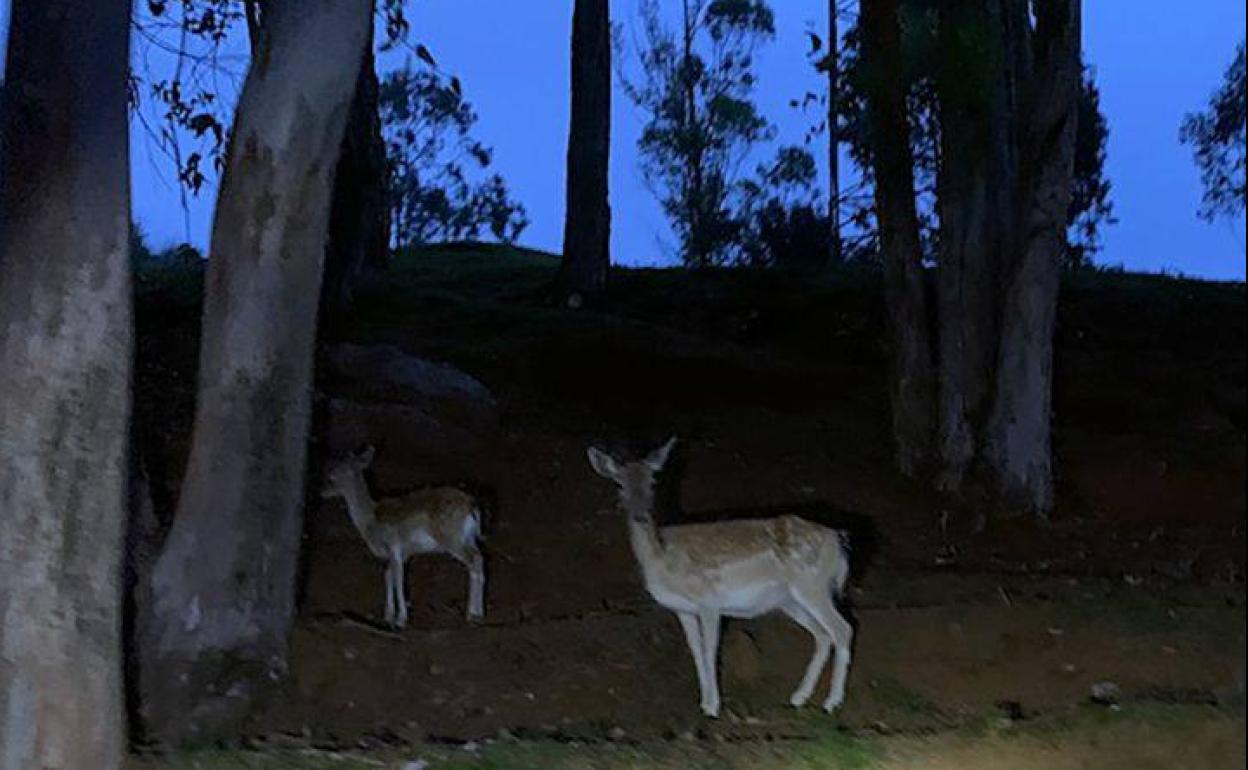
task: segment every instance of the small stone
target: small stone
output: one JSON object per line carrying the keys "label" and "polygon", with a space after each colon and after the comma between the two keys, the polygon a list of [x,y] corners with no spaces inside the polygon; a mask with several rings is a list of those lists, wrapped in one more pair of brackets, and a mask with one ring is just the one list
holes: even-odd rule
{"label": "small stone", "polygon": [[615,741],[620,741],[627,737],[627,732],[622,728],[618,726],[611,728],[608,732],[608,739]]}
{"label": "small stone", "polygon": [[1110,681],[1101,681],[1092,685],[1091,690],[1091,699],[1095,702],[1104,705],[1116,705],[1121,696],[1121,689],[1117,683]]}
{"label": "small stone", "polygon": [[402,770],[426,770],[430,765],[426,760],[420,759],[419,759],[406,762],[401,766]]}

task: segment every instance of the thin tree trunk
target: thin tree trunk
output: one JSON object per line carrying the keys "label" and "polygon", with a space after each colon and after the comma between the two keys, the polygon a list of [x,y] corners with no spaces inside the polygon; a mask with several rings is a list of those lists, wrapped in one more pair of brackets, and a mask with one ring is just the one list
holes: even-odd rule
{"label": "thin tree trunk", "polygon": [[1022,134],[1021,170],[1020,249],[1006,281],[1005,309],[997,372],[996,397],[989,427],[987,456],[1000,502],[1007,507],[1046,516],[1052,506],[1051,423],[1053,342],[1060,264],[1065,244],[1065,221],[1072,188],[1074,147],[1080,79],[1080,0],[1049,0],[1036,4],[1035,75],[1029,80],[1025,104],[1028,121]]}
{"label": "thin tree trunk", "polygon": [[609,6],[608,0],[576,0],[573,18],[571,80],[572,99],[567,161],[566,209],[562,260],[558,278],[558,290],[564,298],[576,293],[590,297],[605,290],[609,266],[610,212],[608,193],[611,105],[611,49]]}
{"label": "thin tree trunk", "polygon": [[828,0],[828,52],[827,56],[828,100],[827,126],[828,130],[829,198],[829,259],[833,265],[842,261],[843,251],[841,232],[840,199],[839,148],[838,118],[840,81],[839,66],[839,33],[837,0]]}
{"label": "thin tree trunk", "polygon": [[934,377],[931,340],[928,326],[918,218],[916,207],[904,77],[899,56],[900,42],[897,0],[864,0],[862,7],[863,50],[870,81],[868,93],[876,205],[885,275],[886,300],[890,322],[892,358],[889,386],[896,457],[899,468],[908,475],[917,475],[929,464],[934,420]]}
{"label": "thin tree trunk", "polygon": [[[706,195],[703,162],[703,150],[700,137],[691,149],[689,193],[685,195],[688,208],[688,251],[687,266],[702,269],[711,266],[711,253],[703,231],[703,213]],[[692,7],[689,0],[682,2],[683,16],[683,44],[682,73],[687,125],[692,128],[698,126],[698,115],[695,82],[690,75],[696,26],[702,11],[701,3],[696,1]],[[701,131],[690,130],[690,134],[701,137]]]}
{"label": "thin tree trunk", "polygon": [[379,88],[370,38],[357,80],[337,167],[332,201],[322,300],[322,312],[332,314],[340,312],[351,304],[353,293],[368,268],[382,268],[387,264],[389,225],[386,156],[378,106]]}
{"label": "thin tree trunk", "polygon": [[941,51],[938,91],[941,125],[941,161],[938,173],[938,210],[941,228],[938,285],[939,348],[938,443],[939,462],[938,487],[951,492],[961,492],[966,474],[976,466],[993,394],[1001,308],[1001,264],[1011,250],[1016,182],[1009,97],[1010,76],[1004,42],[999,0],[976,0],[942,5],[939,34]]}
{"label": "thin tree trunk", "polygon": [[9,21],[6,83],[0,105],[0,770],[119,768],[125,744],[121,675],[121,569],[126,497],[132,330],[129,258],[129,174],[125,79],[128,60],[129,3],[122,0],[14,0]]}
{"label": "thin tree trunk", "polygon": [[288,636],[292,621],[310,401],[312,351],[334,171],[371,18],[368,0],[270,0],[264,4],[264,51],[252,64],[239,104],[216,214],[206,286],[196,418],[188,467],[172,529],[152,575],[142,643],[142,713],[151,738],[164,743],[204,742],[229,734],[253,705],[286,671]]}

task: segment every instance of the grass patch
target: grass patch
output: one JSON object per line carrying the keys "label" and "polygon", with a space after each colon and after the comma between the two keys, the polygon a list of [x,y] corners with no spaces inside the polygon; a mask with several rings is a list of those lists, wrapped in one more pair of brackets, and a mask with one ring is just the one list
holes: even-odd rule
{"label": "grass patch", "polygon": [[988,718],[953,730],[915,735],[882,736],[844,731],[825,721],[804,740],[733,740],[728,731],[720,738],[639,742],[516,740],[490,742],[471,750],[426,746],[372,753],[205,751],[131,760],[128,770],[360,770],[364,768],[448,770],[738,770],[856,770],[909,768],[1052,767],[1118,767],[1138,754],[1200,758],[1190,767],[1234,767],[1236,749],[1242,758],[1244,710],[1142,702],[1118,710],[1086,705],[1006,725]]}

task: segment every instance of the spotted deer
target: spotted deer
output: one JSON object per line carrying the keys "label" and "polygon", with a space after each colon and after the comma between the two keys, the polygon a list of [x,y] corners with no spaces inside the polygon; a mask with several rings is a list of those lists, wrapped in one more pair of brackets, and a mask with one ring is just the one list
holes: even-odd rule
{"label": "spotted deer", "polygon": [[404,569],[409,556],[420,554],[445,553],[462,563],[469,572],[467,616],[470,621],[483,618],[485,584],[484,561],[478,545],[481,517],[479,504],[471,495],[453,487],[429,487],[401,496],[374,501],[363,473],[375,456],[371,446],[332,465],[322,492],[324,498],[340,497],[344,499],[350,519],[372,554],[387,563],[385,578],[385,617],[388,624],[404,627],[408,619]]}
{"label": "spotted deer", "polygon": [[701,691],[701,710],[709,717],[717,717],[721,706],[716,669],[721,617],[751,618],[780,609],[814,637],[815,648],[802,680],[789,702],[800,707],[809,700],[834,646],[836,651],[830,691],[822,707],[830,712],[843,702],[854,630],[833,604],[832,596],[841,594],[850,572],[843,533],[792,516],[659,527],[654,520],[654,477],[664,466],[675,442],[673,438],[639,462],[622,463],[593,446],[586,451],[593,470],[618,485],[620,507],[627,516],[630,541],[649,593],[659,604],[677,614],[693,657]]}

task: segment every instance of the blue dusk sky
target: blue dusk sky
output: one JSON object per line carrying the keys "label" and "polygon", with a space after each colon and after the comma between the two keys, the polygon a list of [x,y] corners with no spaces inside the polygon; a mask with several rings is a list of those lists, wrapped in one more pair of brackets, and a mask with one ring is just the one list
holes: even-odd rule
{"label": "blue dusk sky", "polygon": [[[1246,32],[1243,0],[1208,0],[1179,4],[1162,0],[1084,0],[1084,58],[1094,68],[1110,130],[1108,168],[1117,223],[1104,229],[1104,249],[1096,261],[1142,271],[1167,271],[1220,279],[1245,279],[1244,220],[1207,223],[1195,216],[1202,190],[1189,148],[1177,143],[1182,115],[1203,107]],[[564,160],[568,119],[569,42],[572,0],[418,0],[409,4],[413,38],[429,46],[445,71],[458,75],[480,118],[475,134],[495,151],[495,169],[503,174],[532,220],[520,243],[549,251],[559,251],[564,209]],[[614,96],[611,179],[613,260],[630,266],[672,263],[672,236],[638,169],[636,143],[643,120],[616,84]],[[758,53],[758,103],[778,128],[777,144],[799,142],[814,118],[790,107],[788,101],[822,85],[806,59],[806,29],[821,31],[826,25],[824,0],[775,0],[777,38]],[[184,214],[170,164],[153,149],[143,129],[134,127],[132,152],[135,215],[156,247],[187,240],[206,248],[216,185],[191,201]],[[638,0],[611,0],[613,18],[628,30],[636,21]],[[239,57],[221,83],[224,96],[234,96],[245,64]],[[380,69],[400,67],[408,54],[400,50],[380,56]],[[0,32],[7,33],[8,2],[0,2]]]}

